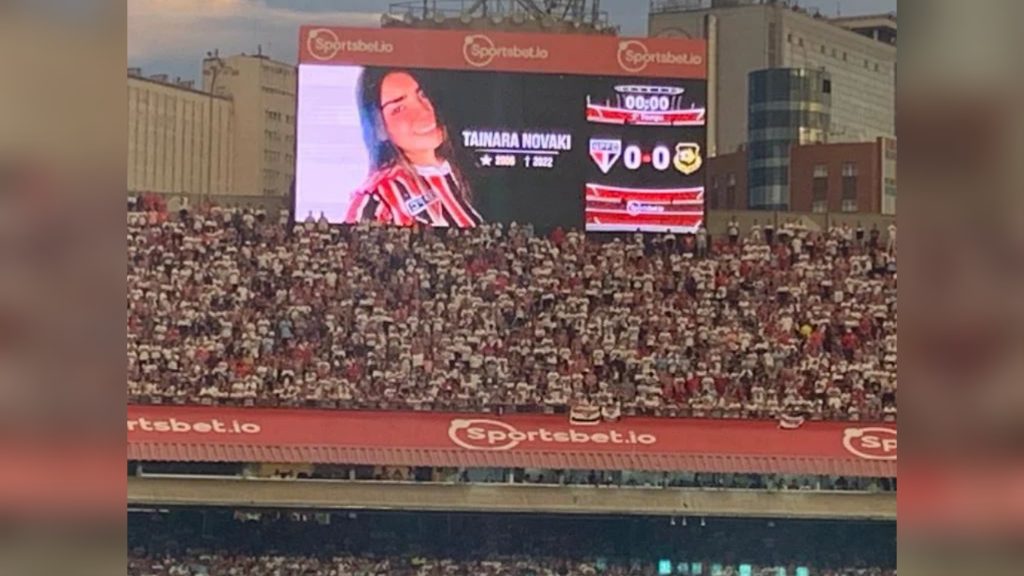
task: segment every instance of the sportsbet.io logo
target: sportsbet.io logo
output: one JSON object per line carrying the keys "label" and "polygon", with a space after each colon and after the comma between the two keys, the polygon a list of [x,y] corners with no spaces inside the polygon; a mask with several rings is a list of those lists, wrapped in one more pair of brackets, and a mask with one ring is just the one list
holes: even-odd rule
{"label": "sportsbet.io logo", "polygon": [[315,58],[319,60],[329,60],[336,56],[342,47],[340,40],[332,30],[328,29],[316,29],[309,32],[307,39],[307,48],[310,54]]}
{"label": "sportsbet.io logo", "polygon": [[453,419],[449,425],[448,436],[455,445],[470,450],[501,451],[512,450],[524,442],[551,444],[589,444],[652,445],[657,443],[657,438],[651,434],[639,434],[632,430],[621,431],[617,430],[602,432],[581,431],[573,429],[554,431],[543,427],[530,430],[521,430],[509,424],[494,420],[484,419]]}
{"label": "sportsbet.io logo", "polygon": [[549,57],[548,51],[540,46],[521,47],[517,45],[505,46],[499,46],[488,36],[481,34],[470,34],[465,37],[463,44],[463,55],[466,62],[472,66],[480,68],[490,65],[497,57],[513,59],[520,59],[543,60]]}
{"label": "sportsbet.io logo", "polygon": [[844,432],[843,444],[847,451],[860,458],[870,460],[897,460],[897,432],[894,428],[876,427],[866,427],[864,428],[847,428]]}
{"label": "sportsbet.io logo", "polygon": [[325,28],[319,28],[310,31],[307,37],[307,50],[312,57],[318,60],[327,61],[336,57],[339,52],[344,51],[355,53],[379,53],[386,54],[394,51],[394,45],[388,42],[379,40],[371,41],[366,41],[359,39],[342,41],[333,30]]}
{"label": "sportsbet.io logo", "polygon": [[638,40],[624,40],[619,43],[617,58],[620,67],[626,71],[636,73],[642,72],[650,63],[676,65],[686,65],[695,66],[703,63],[703,58],[700,54],[692,53],[685,54],[670,52],[653,52],[649,50],[646,44]]}

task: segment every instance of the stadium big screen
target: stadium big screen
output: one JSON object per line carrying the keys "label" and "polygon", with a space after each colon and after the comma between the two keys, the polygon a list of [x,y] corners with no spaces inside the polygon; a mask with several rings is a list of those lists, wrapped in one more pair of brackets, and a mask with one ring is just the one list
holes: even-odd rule
{"label": "stadium big screen", "polygon": [[324,216],[336,224],[374,220],[388,224],[469,227],[481,222],[529,222],[540,228],[585,226],[588,231],[693,232],[703,222],[706,100],[705,43],[697,40],[430,30],[305,27],[301,30],[297,126],[295,219]]}

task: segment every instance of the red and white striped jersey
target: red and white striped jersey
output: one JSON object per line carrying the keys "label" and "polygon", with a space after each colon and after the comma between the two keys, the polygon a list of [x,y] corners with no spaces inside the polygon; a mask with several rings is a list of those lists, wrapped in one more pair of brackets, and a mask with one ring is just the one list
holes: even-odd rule
{"label": "red and white striped jersey", "polygon": [[383,223],[404,226],[419,224],[443,227],[472,228],[483,222],[481,216],[466,200],[449,163],[445,162],[441,166],[414,167],[419,179],[407,168],[397,165],[378,171],[353,195],[344,220],[348,223],[376,220]]}

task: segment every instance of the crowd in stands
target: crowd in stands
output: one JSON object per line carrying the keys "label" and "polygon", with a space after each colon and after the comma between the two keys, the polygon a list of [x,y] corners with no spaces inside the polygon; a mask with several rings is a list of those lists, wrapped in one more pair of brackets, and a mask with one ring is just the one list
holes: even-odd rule
{"label": "crowd in stands", "polygon": [[[127,576],[581,576],[592,575],[615,576],[654,576],[660,573],[653,562],[622,565],[554,558],[508,557],[483,560],[470,560],[401,556],[334,556],[330,557],[277,555],[245,556],[222,552],[204,553],[191,552],[178,556],[129,556]],[[896,576],[895,570],[862,567],[858,568],[812,570],[806,576]],[[750,576],[779,576],[778,567],[751,567]],[[738,566],[724,565],[714,576],[741,576]],[[710,565],[701,569],[706,570],[710,576]],[[786,574],[794,573],[791,566]]]}
{"label": "crowd in stands", "polygon": [[578,576],[596,574],[608,576],[653,576],[664,571],[664,563],[671,562],[671,575],[703,576],[780,576],[784,566],[786,576],[893,576],[896,557],[896,522],[888,523],[711,518],[619,517],[556,515],[287,510],[175,509],[128,513],[128,576]]}
{"label": "crowd in stands", "polygon": [[376,409],[563,412],[574,406],[598,407],[614,415],[774,418],[795,413],[811,418],[875,421],[896,419],[896,236],[844,226],[817,233],[791,223],[774,229],[731,227],[724,238],[652,234],[592,235],[559,229],[542,235],[529,226],[488,224],[472,230],[329,225],[324,219],[291,224],[288,214],[228,208],[175,212],[141,205],[128,212],[127,368],[129,402]]}

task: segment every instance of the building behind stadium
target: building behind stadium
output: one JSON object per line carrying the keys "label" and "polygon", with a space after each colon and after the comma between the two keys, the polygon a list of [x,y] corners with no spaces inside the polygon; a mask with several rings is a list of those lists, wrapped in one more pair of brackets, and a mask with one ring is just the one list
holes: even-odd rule
{"label": "building behind stadium", "polygon": [[868,200],[864,191],[847,190],[843,196],[818,190],[814,199],[794,176],[790,164],[791,149],[797,146],[834,144],[871,143],[874,150],[846,148],[808,153],[831,157],[849,155],[845,162],[856,162],[866,154],[882,157],[889,140],[895,139],[896,17],[892,14],[852,17],[829,17],[781,0],[657,0],[651,4],[649,35],[706,38],[709,44],[709,154],[713,157],[742,153],[747,173],[738,180],[737,202],[722,201],[722,208],[759,210],[834,211],[895,214],[895,174],[882,174],[882,169],[860,164],[859,176],[872,178],[870,186],[880,192]]}
{"label": "building behind stadium", "polygon": [[[895,71],[896,20],[892,15],[829,18],[778,2],[743,0],[657,0],[651,4],[648,35],[701,37],[709,41],[707,208],[721,216],[709,219],[709,226],[738,217],[743,221],[761,218],[756,211],[800,212],[806,224],[820,228],[849,217],[892,218],[896,208]],[[184,81],[129,67],[129,129],[128,194],[151,192],[199,199],[209,197],[284,206],[295,175],[296,66],[258,53],[223,56],[212,53],[202,60],[202,82]],[[379,18],[378,26],[416,28],[473,28],[529,32],[611,34],[616,31],[604,13],[582,12],[577,20],[533,19],[510,7],[508,13],[430,10],[405,2]],[[750,87],[753,77],[775,89],[813,81],[817,97],[751,100]],[[773,111],[781,105],[796,111],[783,116]],[[764,128],[751,129],[750,120],[766,123]],[[357,24],[364,27],[371,20],[362,17]],[[439,7],[457,5],[438,2]]]}

